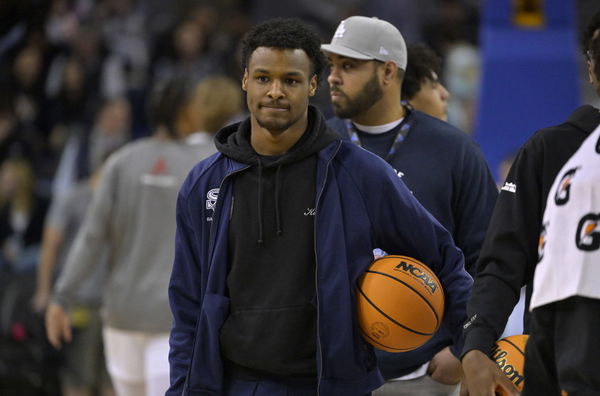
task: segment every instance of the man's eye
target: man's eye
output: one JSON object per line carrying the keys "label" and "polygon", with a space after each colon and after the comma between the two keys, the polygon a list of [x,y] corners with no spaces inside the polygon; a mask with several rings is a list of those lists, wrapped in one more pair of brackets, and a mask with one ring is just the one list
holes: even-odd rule
{"label": "man's eye", "polygon": [[289,85],[296,85],[300,82],[298,80],[294,79],[286,79],[286,83]]}
{"label": "man's eye", "polygon": [[265,83],[269,81],[268,77],[264,76],[257,76],[256,79],[258,82]]}

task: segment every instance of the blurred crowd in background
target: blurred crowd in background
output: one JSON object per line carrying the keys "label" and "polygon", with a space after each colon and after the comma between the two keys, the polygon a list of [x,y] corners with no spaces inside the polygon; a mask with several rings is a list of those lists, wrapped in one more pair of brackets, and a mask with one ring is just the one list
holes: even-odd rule
{"label": "blurred crowd in background", "polygon": [[[241,36],[255,23],[276,16],[297,16],[314,25],[325,40],[330,37],[341,18],[356,14],[379,16],[393,23],[400,29],[408,43],[424,41],[446,60],[444,80],[453,96],[449,120],[469,132],[477,70],[477,1],[453,0],[390,1],[376,0],[311,0],[287,2],[267,0],[175,1],[142,0],[5,0],[0,5],[0,150],[2,160],[0,191],[0,221],[12,223],[6,216],[6,205],[18,199],[23,215],[17,227],[0,227],[1,266],[20,261],[20,265],[31,265],[35,260],[35,252],[27,249],[39,242],[46,208],[53,195],[64,194],[76,181],[87,177],[105,151],[122,143],[149,134],[145,105],[148,92],[155,83],[166,78],[181,75],[198,81],[212,75],[225,75],[237,82],[241,76],[238,46]],[[332,115],[324,82],[315,102],[326,115]]]}

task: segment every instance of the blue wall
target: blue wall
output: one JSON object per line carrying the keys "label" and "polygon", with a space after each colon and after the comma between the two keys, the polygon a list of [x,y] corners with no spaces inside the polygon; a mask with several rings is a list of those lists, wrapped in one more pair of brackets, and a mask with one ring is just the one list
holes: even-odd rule
{"label": "blue wall", "polygon": [[522,28],[513,23],[511,0],[486,0],[482,14],[481,33],[482,69],[479,104],[475,127],[475,139],[479,142],[495,176],[499,164],[504,157],[517,149],[538,129],[563,122],[581,102],[579,85],[578,64],[579,53],[573,0],[544,0],[545,24],[540,28]]}

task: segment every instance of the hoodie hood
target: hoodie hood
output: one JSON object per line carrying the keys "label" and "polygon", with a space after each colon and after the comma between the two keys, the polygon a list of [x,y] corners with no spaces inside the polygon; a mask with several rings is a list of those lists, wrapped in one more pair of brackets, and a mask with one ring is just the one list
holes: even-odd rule
{"label": "hoodie hood", "polygon": [[225,155],[241,163],[252,165],[260,165],[266,168],[279,166],[295,162],[316,153],[334,141],[340,140],[340,136],[336,133],[328,128],[324,118],[320,112],[316,107],[309,105],[308,110],[308,123],[306,132],[303,135],[290,150],[273,161],[264,161],[264,158],[253,149],[250,142],[251,124],[250,117],[239,123],[228,126],[220,130],[216,135],[215,140],[216,148]]}
{"label": "hoodie hood", "polygon": [[[258,244],[263,245],[263,215],[264,187],[263,178],[264,170],[270,168],[275,169],[274,176],[274,207],[277,235],[283,235],[280,208],[280,191],[282,175],[282,168],[286,168],[286,165],[298,162],[318,152],[331,143],[342,138],[337,133],[328,128],[326,122],[318,109],[313,106],[308,106],[308,122],[306,131],[298,141],[285,153],[280,156],[271,157],[258,154],[252,147],[250,142],[251,126],[250,117],[240,123],[229,126],[221,130],[216,134],[215,141],[216,148],[222,153],[233,160],[256,167],[258,176],[256,188],[258,235]],[[252,226],[252,219],[248,219],[248,226]]]}
{"label": "hoodie hood", "polygon": [[600,123],[600,111],[596,108],[589,105],[585,105],[578,108],[572,113],[567,121],[569,123],[588,134],[595,130]]}

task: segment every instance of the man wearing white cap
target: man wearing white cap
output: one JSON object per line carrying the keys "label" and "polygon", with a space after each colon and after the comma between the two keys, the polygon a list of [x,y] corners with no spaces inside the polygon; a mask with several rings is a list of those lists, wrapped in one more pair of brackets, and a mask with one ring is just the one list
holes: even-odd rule
{"label": "man wearing white cap", "polygon": [[[344,139],[348,139],[381,157],[391,164],[415,196],[453,236],[456,243],[464,252],[467,270],[472,274],[497,195],[497,190],[489,168],[478,147],[469,136],[448,124],[401,104],[401,86],[407,62],[407,49],[402,35],[391,23],[375,18],[354,16],[340,22],[330,44],[320,46],[329,59],[330,73],[328,80],[333,108],[337,116],[328,121],[330,127],[340,133]],[[447,328],[442,327],[428,343],[414,351],[397,354],[378,351],[378,364],[387,383],[373,395],[457,395],[462,371],[457,357],[463,345],[452,344]]]}

